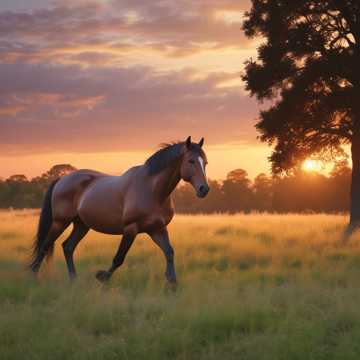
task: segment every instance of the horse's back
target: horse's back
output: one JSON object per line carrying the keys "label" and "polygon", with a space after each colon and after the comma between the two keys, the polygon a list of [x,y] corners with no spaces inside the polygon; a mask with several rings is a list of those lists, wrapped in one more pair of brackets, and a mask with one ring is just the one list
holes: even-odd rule
{"label": "horse's back", "polygon": [[77,205],[82,195],[87,188],[92,185],[95,181],[107,176],[106,174],[92,170],[82,169],[84,170],[79,170],[66,175],[59,179],[54,188],[52,199],[52,208],[54,220],[67,221],[72,221],[77,215]]}
{"label": "horse's back", "polygon": [[123,212],[124,214],[124,203],[129,189],[136,180],[139,167],[133,167],[120,176],[105,176],[98,179],[85,189],[78,201],[77,211],[79,216],[83,222],[93,229],[105,233],[118,234],[122,233],[124,225]]}
{"label": "horse's back", "polygon": [[125,227],[131,223],[136,223],[140,231],[144,232],[158,224],[167,225],[171,220],[174,213],[170,198],[160,205],[156,202],[154,193],[152,189],[153,183],[147,175],[147,170],[141,165],[130,169],[120,176],[112,176],[92,170],[79,170],[61,178],[55,186],[52,200],[54,220],[70,223],[77,217],[90,228],[100,232],[112,234],[122,234]]}

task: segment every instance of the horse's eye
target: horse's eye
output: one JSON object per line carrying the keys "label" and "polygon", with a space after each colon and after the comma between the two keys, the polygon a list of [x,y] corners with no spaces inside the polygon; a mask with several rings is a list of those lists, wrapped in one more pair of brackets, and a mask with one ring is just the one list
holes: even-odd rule
{"label": "horse's eye", "polygon": [[190,164],[195,164],[195,160],[191,159],[189,161]]}

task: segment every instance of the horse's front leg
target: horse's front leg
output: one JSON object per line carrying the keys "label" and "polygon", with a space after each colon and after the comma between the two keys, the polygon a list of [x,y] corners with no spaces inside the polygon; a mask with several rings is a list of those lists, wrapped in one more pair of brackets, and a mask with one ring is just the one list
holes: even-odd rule
{"label": "horse's front leg", "polygon": [[124,234],[121,241],[118,249],[111,266],[108,270],[101,270],[96,273],[96,277],[99,281],[104,282],[108,281],[111,277],[115,270],[122,265],[125,259],[126,255],[130,248],[138,232],[136,224],[128,225],[124,230]]}
{"label": "horse's front leg", "polygon": [[173,287],[175,287],[177,282],[174,264],[174,251],[170,243],[169,238],[168,232],[166,226],[160,229],[149,234],[154,242],[158,245],[163,252],[166,258],[166,273],[165,273],[168,283]]}

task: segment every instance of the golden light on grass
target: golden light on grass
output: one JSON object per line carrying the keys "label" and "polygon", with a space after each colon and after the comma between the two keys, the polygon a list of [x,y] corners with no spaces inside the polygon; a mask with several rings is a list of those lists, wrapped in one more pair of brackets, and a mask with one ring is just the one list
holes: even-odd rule
{"label": "golden light on grass", "polygon": [[[360,232],[354,234],[349,245],[339,246],[339,240],[346,225],[347,217],[343,215],[267,214],[205,215],[177,215],[169,228],[180,285],[176,294],[168,293],[164,285],[165,260],[161,252],[147,236],[141,235],[135,241],[124,263],[106,287],[99,286],[94,277],[95,271],[110,265],[119,242],[119,237],[104,235],[91,231],[76,250],[75,261],[79,276],[73,286],[69,286],[61,244],[66,235],[57,240],[53,265],[42,268],[39,281],[34,281],[24,270],[39,214],[39,210],[0,211],[0,344],[2,359],[20,359],[24,352],[39,360],[68,358],[95,359],[165,359],[170,352],[174,359],[251,359],[265,359],[270,352],[274,359],[313,359],[315,349],[335,351],[334,359],[357,359],[360,319],[359,305]],[[310,343],[304,342],[304,333]]]}

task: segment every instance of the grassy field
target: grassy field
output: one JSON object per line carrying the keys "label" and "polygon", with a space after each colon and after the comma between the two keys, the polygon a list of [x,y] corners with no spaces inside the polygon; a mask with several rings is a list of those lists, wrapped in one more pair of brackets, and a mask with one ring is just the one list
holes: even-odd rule
{"label": "grassy field", "polygon": [[254,215],[177,216],[170,228],[180,286],[175,294],[164,291],[164,257],[147,236],[138,237],[125,262],[107,286],[101,286],[94,277],[95,271],[105,268],[110,264],[118,243],[118,238],[92,232],[82,242],[76,252],[76,261],[79,277],[73,285],[69,284],[60,244],[62,239],[58,240],[53,264],[42,269],[40,280],[36,282],[23,270],[36,226],[37,215],[35,211],[0,212],[0,359],[52,359],[272,359],[327,359],[360,359],[360,236],[355,234],[348,245],[340,247],[338,240],[346,222],[344,216],[316,215]]}

